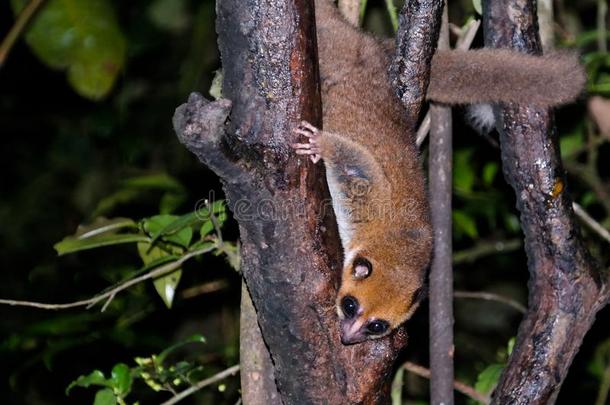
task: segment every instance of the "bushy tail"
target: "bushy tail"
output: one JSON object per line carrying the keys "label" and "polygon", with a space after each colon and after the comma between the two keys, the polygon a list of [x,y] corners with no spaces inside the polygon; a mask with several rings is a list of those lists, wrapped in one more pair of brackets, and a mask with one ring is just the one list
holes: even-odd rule
{"label": "bushy tail", "polygon": [[567,52],[552,52],[539,57],[504,49],[480,49],[468,51],[438,51],[432,61],[431,74],[427,97],[434,101],[450,104],[468,104],[490,102],[513,102],[521,104],[533,104],[541,106],[552,106],[564,104],[574,101],[581,93],[586,81],[586,75],[575,53]]}

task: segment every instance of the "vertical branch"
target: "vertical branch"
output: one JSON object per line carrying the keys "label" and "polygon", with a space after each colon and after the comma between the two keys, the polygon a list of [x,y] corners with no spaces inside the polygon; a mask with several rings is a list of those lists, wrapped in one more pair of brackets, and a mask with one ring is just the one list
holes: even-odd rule
{"label": "vertical branch", "polygon": [[554,48],[555,40],[554,10],[553,0],[539,0],[537,5],[538,11],[537,9],[538,14],[539,28],[541,42],[544,52],[549,51]]}
{"label": "vertical branch", "polygon": [[396,37],[396,56],[390,72],[396,93],[405,107],[407,120],[411,130],[414,134],[429,82],[430,63],[438,40],[443,4],[443,0],[410,0],[405,3],[399,16],[399,26]]}
{"label": "vertical branch", "polygon": [[241,367],[240,374],[242,398],[242,403],[249,404],[281,405],[281,400],[275,382],[273,364],[268,350],[265,345],[257,320],[257,315],[244,282],[242,288],[240,312],[240,361]]}
{"label": "vertical branch", "polygon": [[[542,108],[504,104],[495,108],[500,139],[503,170],[506,180],[514,188],[524,236],[530,274],[528,311],[520,326],[515,346],[493,397],[494,404],[550,404],[554,402],[571,363],[595,317],[596,312],[606,304],[609,298],[608,276],[598,272],[597,264],[590,256],[584,245],[572,208],[572,202],[567,189],[552,112]],[[540,54],[541,48],[537,30],[535,0],[487,0],[484,4],[484,30],[486,47],[512,48],[525,53]]]}
{"label": "vertical branch", "polygon": [[597,0],[597,36],[598,50],[601,52],[607,52],[607,31],[606,20],[608,9],[607,0]]}
{"label": "vertical branch", "polygon": [[[430,387],[432,404],[453,404],[453,286],[452,263],[452,203],[452,131],[451,108],[433,104],[430,108],[431,114],[429,172],[431,218],[434,232],[434,251],[430,273],[430,290],[429,294],[430,310],[430,360],[431,380]],[[438,45],[438,49],[449,49],[448,13],[445,5]]]}

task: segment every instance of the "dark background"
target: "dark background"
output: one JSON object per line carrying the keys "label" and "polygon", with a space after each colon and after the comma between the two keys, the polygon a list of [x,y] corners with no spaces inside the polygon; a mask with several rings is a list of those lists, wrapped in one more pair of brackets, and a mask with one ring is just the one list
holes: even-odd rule
{"label": "dark background", "polygon": [[[151,0],[111,1],[127,44],[127,61],[113,90],[102,100],[90,101],[76,94],[62,73],[43,64],[22,39],[16,44],[0,72],[0,146],[2,153],[0,181],[0,298],[62,303],[90,297],[141,266],[133,245],[112,247],[58,257],[52,245],[98,216],[141,218],[159,213],[161,201],[169,191],[160,187],[120,195],[125,179],[147,175],[168,175],[182,186],[173,214],[187,213],[212,190],[223,196],[217,179],[178,143],[171,126],[172,111],[195,90],[207,95],[215,70],[221,66],[215,43],[213,0],[181,0],[182,11],[164,26],[150,17]],[[206,336],[207,344],[186,346],[174,356],[195,361],[210,375],[238,362],[238,336],[240,277],[222,258],[209,255],[185,265],[180,290],[217,280],[227,281],[221,290],[186,299],[178,295],[171,310],[166,308],[149,281],[119,295],[103,314],[98,308],[52,311],[2,306],[0,310],[0,396],[6,404],[92,404],[94,391],[76,387],[67,398],[63,392],[71,381],[96,369],[108,372],[117,361],[132,365],[135,356],[148,356],[196,333]],[[464,123],[462,108],[454,109],[455,149],[454,248],[472,259],[455,265],[455,283],[458,290],[495,292],[526,304],[527,262],[521,249],[475,257],[473,252],[491,242],[521,240],[513,193],[504,182],[499,165],[499,150],[494,145],[497,134],[477,135]],[[596,1],[556,1],[558,45],[577,48],[590,73],[588,93],[575,104],[561,109],[556,115],[572,192],[589,213],[608,228],[610,221],[599,190],[610,192],[609,138],[586,111],[589,97],[609,93],[608,57],[590,37],[596,33]],[[505,362],[508,339],[515,337],[521,314],[498,302],[458,299],[455,303],[456,377],[473,386],[479,374],[490,365]],[[588,334],[559,397],[560,404],[594,403],[602,378],[595,366],[610,367],[609,331],[610,311],[606,308]],[[410,343],[404,358],[427,365],[427,305],[409,323]],[[183,403],[232,404],[239,398],[237,377],[231,377],[222,393],[215,385]],[[380,34],[392,34],[391,26],[382,1],[370,1],[364,27]],[[427,403],[427,381],[406,374],[406,403]],[[135,383],[129,402],[158,403],[170,397],[168,393],[155,393],[140,381]],[[475,13],[470,0],[452,2],[450,20],[460,26]],[[595,256],[607,267],[610,257],[607,243],[585,229],[586,240]],[[9,1],[0,2],[0,37],[5,36],[15,20]],[[235,222],[229,220],[224,228],[225,239],[235,241],[238,236]],[[456,403],[467,403],[463,396],[456,393]],[[586,167],[586,175],[574,169]]]}

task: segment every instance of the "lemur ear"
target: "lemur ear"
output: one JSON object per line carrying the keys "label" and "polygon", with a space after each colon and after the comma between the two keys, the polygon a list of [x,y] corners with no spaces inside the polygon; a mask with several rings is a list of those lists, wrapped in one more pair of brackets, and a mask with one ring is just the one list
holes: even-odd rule
{"label": "lemur ear", "polygon": [[353,268],[352,272],[354,279],[361,280],[369,277],[372,272],[372,265],[369,260],[361,257],[357,257],[353,263]]}

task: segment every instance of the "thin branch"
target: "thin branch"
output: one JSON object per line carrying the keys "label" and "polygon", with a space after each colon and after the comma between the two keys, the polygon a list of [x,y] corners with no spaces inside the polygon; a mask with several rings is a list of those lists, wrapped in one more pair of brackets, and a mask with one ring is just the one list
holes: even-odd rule
{"label": "thin branch", "polygon": [[504,296],[498,294],[485,292],[458,291],[454,291],[454,298],[466,298],[487,300],[505,304],[515,309],[524,315],[527,311],[527,308],[518,302],[514,300]]}
{"label": "thin branch", "polygon": [[394,3],[394,0],[385,0],[386,6],[387,11],[390,18],[394,33],[395,31],[396,33],[398,26],[398,16],[396,7]]}
{"label": "thin branch", "polygon": [[0,45],[0,68],[2,67],[10,51],[21,34],[36,12],[44,2],[46,0],[31,0],[20,13],[13,26]]}
{"label": "thin branch", "polygon": [[219,291],[228,287],[229,283],[223,279],[208,282],[185,289],[181,292],[180,296],[184,299],[190,299],[202,295],[214,292]]}
{"label": "thin branch", "polygon": [[[430,210],[434,242],[433,253],[429,276],[429,325],[430,337],[429,348],[431,377],[430,382],[430,396],[432,404],[454,404],[454,395],[452,383],[454,379],[453,341],[453,326],[454,320],[453,309],[452,226],[452,168],[453,140],[451,108],[431,102],[429,113],[431,117],[428,167],[429,177]],[[448,8],[445,1],[438,44],[438,49],[442,51],[449,49]]]}
{"label": "thin branch", "polygon": [[608,395],[610,390],[610,364],[605,367],[605,368],[603,373],[598,391],[597,397],[594,405],[603,405],[607,404]]}
{"label": "thin branch", "polygon": [[164,402],[160,405],[171,405],[175,404],[198,391],[205,387],[215,383],[235,374],[240,370],[240,365],[235,365],[225,370],[218,373],[211,377],[201,381],[197,383],[191,387],[181,392],[175,396]]}
{"label": "thin branch", "polygon": [[607,44],[606,40],[607,34],[606,19],[608,8],[606,0],[597,0],[597,36],[598,50],[601,52],[607,52]]}
{"label": "thin branch", "polygon": [[511,240],[500,241],[482,242],[469,249],[455,252],[453,256],[453,263],[454,265],[473,262],[482,257],[498,253],[503,253],[516,250],[522,247],[522,241],[516,238]]}
{"label": "thin branch", "polygon": [[598,222],[587,213],[582,206],[575,202],[573,202],[572,205],[575,213],[577,217],[583,221],[589,228],[595,232],[602,238],[610,244],[610,232],[606,229]]}
{"label": "thin branch", "polygon": [[[477,391],[472,387],[466,384],[456,380],[452,383],[455,390],[465,395],[474,400],[482,403],[486,405],[490,404],[490,398],[482,394]],[[404,369],[414,374],[427,379],[430,379],[431,375],[430,370],[424,367],[411,362],[406,362],[402,365]]]}
{"label": "thin branch", "polygon": [[22,306],[50,310],[58,310],[84,306],[91,307],[106,299],[107,300],[102,309],[102,313],[110,302],[118,293],[127,289],[134,285],[147,280],[163,276],[173,272],[180,268],[182,264],[191,258],[199,255],[207,253],[217,248],[217,243],[212,246],[191,252],[183,256],[179,259],[175,261],[162,266],[143,275],[132,279],[120,284],[114,288],[103,293],[100,293],[88,299],[61,304],[55,304],[27,301],[0,299],[0,305]]}

